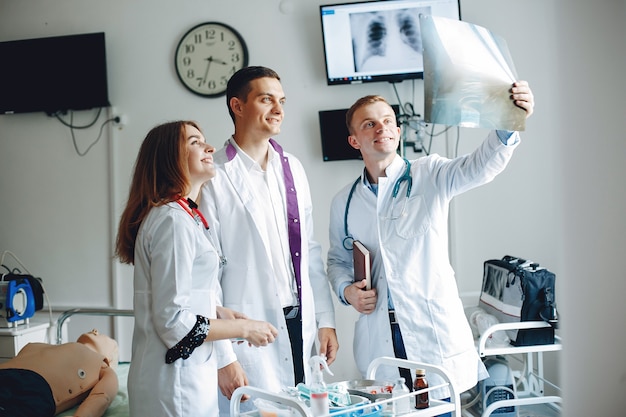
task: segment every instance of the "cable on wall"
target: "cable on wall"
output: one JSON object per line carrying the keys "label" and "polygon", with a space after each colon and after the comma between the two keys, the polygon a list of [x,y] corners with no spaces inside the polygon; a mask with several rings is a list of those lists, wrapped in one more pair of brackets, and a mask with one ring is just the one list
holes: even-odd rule
{"label": "cable on wall", "polygon": [[75,130],[81,130],[90,128],[96,124],[99,119],[102,112],[102,108],[99,108],[93,121],[81,126],[82,125],[74,125],[74,112],[70,110],[70,121],[68,122],[61,117],[62,112],[56,112],[50,115],[53,116],[65,126],[70,128],[71,135],[74,148],[77,154],[82,157],[86,155],[91,149],[94,146],[98,143],[103,133],[105,126],[109,123],[120,123],[120,116],[111,117],[105,120],[100,126],[99,134],[95,140],[89,145],[85,151],[81,152],[78,147],[75,132]]}
{"label": "cable on wall", "polygon": [[[425,130],[427,125],[421,115],[415,112],[415,108],[412,102],[402,103],[395,83],[392,83],[395,94],[399,105],[400,111],[398,117],[398,123],[402,126],[401,139],[401,156],[404,156],[405,150],[406,147],[411,146],[416,154],[424,151],[423,141],[424,141],[426,135]],[[407,139],[409,132],[415,132],[415,138],[411,140]],[[413,81],[413,98],[415,95],[415,84]]]}

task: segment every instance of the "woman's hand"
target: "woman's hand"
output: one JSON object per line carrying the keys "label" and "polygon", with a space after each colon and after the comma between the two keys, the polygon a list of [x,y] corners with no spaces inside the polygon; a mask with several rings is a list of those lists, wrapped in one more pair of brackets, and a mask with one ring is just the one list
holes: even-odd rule
{"label": "woman's hand", "polygon": [[277,329],[271,324],[267,322],[247,319],[238,319],[241,323],[243,327],[243,338],[247,340],[249,344],[258,347],[267,345],[274,342],[278,333]]}

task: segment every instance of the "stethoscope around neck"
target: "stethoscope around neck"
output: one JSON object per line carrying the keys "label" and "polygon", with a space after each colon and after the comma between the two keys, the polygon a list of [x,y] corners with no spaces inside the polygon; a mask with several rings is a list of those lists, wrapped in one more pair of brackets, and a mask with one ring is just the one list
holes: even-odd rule
{"label": "stethoscope around neck", "polygon": [[208,223],[206,219],[202,213],[198,209],[198,205],[194,201],[190,199],[178,198],[176,201],[193,219],[199,226],[202,225],[207,232],[207,236],[215,250],[218,254],[220,261],[220,268],[227,264],[227,257],[220,253],[219,246],[216,242],[213,241],[213,237]]}
{"label": "stethoscope around neck", "polygon": [[[403,158],[405,165],[405,170],[402,176],[397,179],[392,190],[392,198],[394,202],[398,195],[402,183],[406,181],[407,185],[405,196],[405,201],[402,210],[398,216],[394,216],[392,211],[392,215],[387,218],[391,220],[395,220],[403,215],[406,204],[411,192],[412,184],[412,178],[410,174],[411,164],[406,158]],[[357,185],[362,180],[360,176],[353,184],[349,193],[344,214],[344,228],[345,236],[342,243],[344,248],[349,251],[353,249],[352,245],[354,240],[353,236],[349,233],[348,224],[348,216],[350,204]]]}

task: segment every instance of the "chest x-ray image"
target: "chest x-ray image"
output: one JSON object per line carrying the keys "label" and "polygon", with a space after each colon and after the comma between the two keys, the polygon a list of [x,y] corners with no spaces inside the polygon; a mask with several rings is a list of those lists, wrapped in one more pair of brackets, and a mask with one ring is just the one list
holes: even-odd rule
{"label": "chest x-ray image", "polygon": [[425,122],[451,126],[456,125],[464,127],[523,131],[525,127],[526,112],[513,104],[510,98],[509,88],[517,79],[515,68],[505,40],[485,28],[470,23],[434,16],[422,16],[420,21],[424,46],[424,60]]}
{"label": "chest x-ray image", "polygon": [[422,50],[422,42],[419,24],[419,14],[431,14],[430,6],[371,12],[350,13],[350,26],[354,56],[354,68],[356,72],[381,71],[396,69],[403,66],[414,71],[417,67],[420,71],[423,65]]}

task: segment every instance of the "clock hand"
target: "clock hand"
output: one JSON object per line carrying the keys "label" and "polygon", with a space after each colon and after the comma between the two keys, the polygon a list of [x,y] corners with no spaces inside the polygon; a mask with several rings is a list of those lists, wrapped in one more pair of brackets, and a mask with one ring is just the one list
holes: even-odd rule
{"label": "clock hand", "polygon": [[212,59],[212,61],[223,65],[227,65],[229,64],[224,61],[217,59]]}
{"label": "clock hand", "polygon": [[207,58],[204,59],[208,61],[205,71],[204,76],[202,80],[202,83],[206,83],[206,81],[211,64],[213,61],[213,57],[211,56]]}

